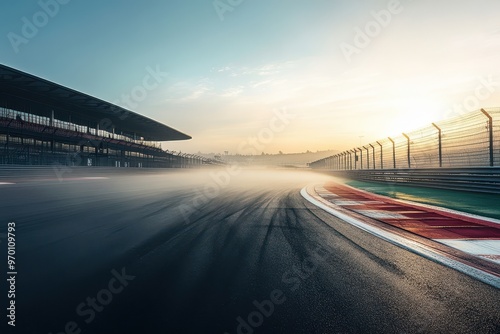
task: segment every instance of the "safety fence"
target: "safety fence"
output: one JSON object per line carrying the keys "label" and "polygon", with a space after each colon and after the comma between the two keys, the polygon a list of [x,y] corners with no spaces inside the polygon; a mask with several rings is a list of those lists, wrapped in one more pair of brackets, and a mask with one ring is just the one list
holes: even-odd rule
{"label": "safety fence", "polygon": [[390,137],[346,150],[327,158],[319,160],[309,164],[311,168],[341,171],[350,170],[370,170],[441,168],[467,168],[500,166],[500,108],[490,108],[479,110],[450,119],[434,123],[430,126],[394,137]]}

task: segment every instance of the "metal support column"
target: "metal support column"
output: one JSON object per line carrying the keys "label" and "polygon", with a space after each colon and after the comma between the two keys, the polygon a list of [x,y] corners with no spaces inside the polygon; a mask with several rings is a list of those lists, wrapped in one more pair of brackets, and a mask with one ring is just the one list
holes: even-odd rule
{"label": "metal support column", "polygon": [[380,169],[383,169],[383,145],[379,142],[377,140],[377,143],[380,147]]}
{"label": "metal support column", "polygon": [[440,127],[439,127],[434,123],[431,124],[438,130],[438,146],[439,164],[440,169],[442,166],[442,131]]}
{"label": "metal support column", "polygon": [[396,165],[395,148],[395,143],[393,139],[389,137],[387,138],[391,141],[392,145],[393,161],[393,168],[396,169]]}
{"label": "metal support column", "polygon": [[358,169],[358,156],[356,152],[356,150],[350,150],[353,154],[354,152],[354,168],[352,169]]}
{"label": "metal support column", "polygon": [[368,145],[372,148],[372,155],[373,165],[373,169],[376,169],[375,156],[375,147],[371,144]]}
{"label": "metal support column", "polygon": [[361,148],[358,148],[360,152],[360,168],[362,171],[363,167],[363,152]]}
{"label": "metal support column", "polygon": [[370,169],[370,162],[369,153],[369,149],[367,147],[363,146],[363,147],[367,152],[367,169]]}
{"label": "metal support column", "polygon": [[493,167],[494,165],[494,159],[493,140],[493,121],[492,116],[483,109],[481,109],[481,111],[488,119],[489,142],[489,154],[490,166]]}
{"label": "metal support column", "polygon": [[404,133],[401,134],[407,139],[407,154],[408,168],[411,168],[411,164],[410,149],[410,137]]}

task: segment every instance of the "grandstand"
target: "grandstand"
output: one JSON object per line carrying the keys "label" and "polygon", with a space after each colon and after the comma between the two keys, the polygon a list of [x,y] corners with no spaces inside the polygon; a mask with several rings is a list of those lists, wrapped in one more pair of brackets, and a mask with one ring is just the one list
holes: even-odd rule
{"label": "grandstand", "polygon": [[185,167],[210,163],[207,159],[200,157],[162,150],[160,141],[187,140],[191,137],[161,123],[110,103],[46,80],[0,64],[0,164],[39,165],[98,166],[159,168],[176,167]]}

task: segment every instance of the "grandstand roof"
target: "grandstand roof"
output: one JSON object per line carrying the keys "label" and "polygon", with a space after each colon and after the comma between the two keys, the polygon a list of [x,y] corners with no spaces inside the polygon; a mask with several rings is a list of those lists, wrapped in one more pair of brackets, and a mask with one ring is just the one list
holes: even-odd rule
{"label": "grandstand roof", "polygon": [[91,122],[95,125],[105,119],[109,119],[115,128],[130,134],[134,133],[138,136],[150,141],[188,140],[192,137],[159,122],[126,109],[105,101],[18,70],[0,64],[0,105],[9,108],[16,108],[20,111],[24,111],[49,118],[53,109],[58,119],[67,120],[70,116],[73,123],[86,126]]}

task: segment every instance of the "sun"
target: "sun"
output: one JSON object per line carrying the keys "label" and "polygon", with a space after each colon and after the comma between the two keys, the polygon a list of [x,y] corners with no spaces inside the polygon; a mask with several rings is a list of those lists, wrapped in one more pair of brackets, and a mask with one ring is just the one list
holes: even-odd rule
{"label": "sun", "polygon": [[430,126],[435,122],[439,121],[442,117],[443,111],[444,109],[441,102],[436,100],[421,98],[406,98],[401,100],[396,104],[397,108],[388,123],[390,124],[391,132],[395,134],[400,134],[403,132],[407,132]]}

